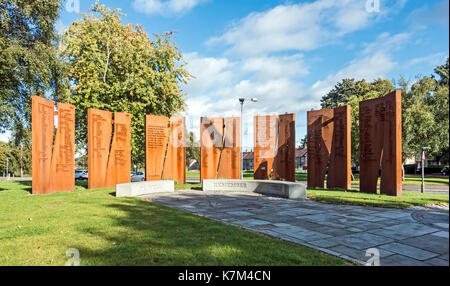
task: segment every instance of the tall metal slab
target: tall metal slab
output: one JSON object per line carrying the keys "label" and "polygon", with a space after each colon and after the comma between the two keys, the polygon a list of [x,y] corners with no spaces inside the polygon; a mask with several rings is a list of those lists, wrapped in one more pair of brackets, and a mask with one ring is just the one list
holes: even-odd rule
{"label": "tall metal slab", "polygon": [[241,166],[240,153],[241,155],[240,138],[240,117],[231,117],[229,118],[224,118],[224,128],[223,147],[221,152],[219,165],[218,170],[217,179],[240,179]]}
{"label": "tall metal slab", "polygon": [[280,116],[275,115],[267,116],[255,116],[254,121],[254,126],[255,130],[254,134],[254,178],[264,180],[270,179],[295,182],[295,114],[285,114]]}
{"label": "tall metal slab", "polygon": [[168,127],[169,125],[169,118],[164,116],[146,115],[146,180],[149,181],[157,180],[161,180],[164,167],[164,162],[168,143],[169,131]]}
{"label": "tall metal slab", "polygon": [[112,112],[95,109],[89,109],[88,112],[88,188],[91,189],[102,188],[106,187],[106,172],[108,163],[109,153],[111,143],[112,129]]}
{"label": "tall metal slab", "polygon": [[159,180],[172,180],[183,185],[186,181],[185,140],[185,121],[184,117],[175,117],[169,118],[164,116],[148,115],[146,117],[146,181]]}
{"label": "tall metal slab", "polygon": [[279,121],[278,116],[274,115],[268,116],[255,116],[254,119],[254,179],[267,180],[271,178],[273,163],[277,151]]}
{"label": "tall metal slab", "polygon": [[186,184],[186,159],[185,146],[186,134],[185,121],[184,117],[171,117],[169,121],[169,138],[167,148],[166,156],[164,162],[164,166],[162,176],[162,180],[172,180],[179,184]]}
{"label": "tall metal slab", "polygon": [[240,154],[241,150],[240,143],[240,118],[236,117],[224,118],[215,118],[201,117],[201,182],[204,179],[240,179],[241,164],[240,159]]}
{"label": "tall metal slab", "polygon": [[377,193],[377,187],[378,175],[381,168],[381,174],[380,193],[395,196],[401,196],[402,192],[402,179],[401,175],[402,153],[401,128],[401,91],[397,90],[383,97],[360,102],[359,108],[360,134],[360,191],[368,193]]}
{"label": "tall metal slab", "polygon": [[56,133],[51,164],[51,183],[50,191],[52,192],[71,191],[75,189],[75,152],[74,148],[75,144],[75,106],[65,103],[58,103],[58,128]]}
{"label": "tall metal slab", "polygon": [[307,119],[308,165],[308,171],[307,175],[308,179],[308,187],[316,187],[323,188],[325,177],[328,169],[327,187],[332,188],[351,189],[351,152],[350,148],[351,140],[351,127],[350,106],[343,106],[333,109],[326,109],[307,112]]}
{"label": "tall metal slab", "polygon": [[106,187],[114,187],[118,184],[128,183],[131,182],[131,114],[120,112],[114,112],[114,132],[107,166]]}
{"label": "tall metal slab", "polygon": [[[69,104],[61,103],[58,104],[58,112],[54,112],[54,103],[39,96],[32,96],[32,194],[42,194],[66,191],[71,191],[75,189],[74,168],[74,145],[75,107]],[[54,116],[58,114],[58,127],[54,144],[53,145],[54,123]]]}

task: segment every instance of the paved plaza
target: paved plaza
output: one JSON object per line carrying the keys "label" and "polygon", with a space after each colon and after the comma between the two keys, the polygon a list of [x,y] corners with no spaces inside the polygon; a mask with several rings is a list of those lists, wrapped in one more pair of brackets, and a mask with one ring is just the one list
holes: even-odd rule
{"label": "paved plaza", "polygon": [[164,194],[154,194],[143,197],[154,203],[186,211],[218,221],[252,231],[310,247],[342,258],[358,264],[365,264],[371,256],[366,256],[366,250],[376,248],[380,255],[380,266],[430,266],[434,265],[449,266],[449,215],[448,208],[434,208],[416,207],[405,209],[397,209],[325,204],[309,200],[300,202],[281,198],[264,196],[254,193],[207,193],[191,190]]}

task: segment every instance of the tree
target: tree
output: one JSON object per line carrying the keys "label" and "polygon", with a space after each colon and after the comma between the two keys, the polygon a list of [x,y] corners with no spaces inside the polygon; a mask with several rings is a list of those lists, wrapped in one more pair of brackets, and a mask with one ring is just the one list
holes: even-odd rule
{"label": "tree", "polygon": [[29,145],[31,141],[30,131],[31,113],[31,95],[42,95],[59,92],[67,86],[64,75],[64,69],[57,54],[57,42],[58,38],[54,28],[56,20],[58,19],[61,5],[60,0],[0,0],[0,132],[11,130],[15,146],[22,146]]}
{"label": "tree", "polygon": [[412,85],[410,89],[408,84],[403,84],[403,99],[402,103],[403,117],[403,148],[405,156],[418,158],[420,155],[420,147],[432,147],[428,152],[429,156],[434,157],[438,163],[444,156],[448,156],[449,150],[449,89],[448,85],[449,69],[449,60],[447,59],[446,64],[436,67],[435,72],[439,78],[434,75],[428,76],[418,77],[417,82]]}
{"label": "tree", "polygon": [[126,15],[120,13],[120,9],[112,10],[101,5],[97,2],[84,14],[84,19],[75,21],[65,32],[62,39],[61,54],[69,66],[69,78],[73,86],[70,92],[60,96],[62,100],[76,105],[76,140],[78,149],[85,149],[87,141],[87,109],[94,108],[118,112],[129,112],[132,116],[131,124],[132,132],[131,139],[133,164],[142,167],[145,163],[145,115],[150,114],[171,116],[184,109],[185,104],[180,86],[181,82],[186,84],[190,77],[189,73],[185,70],[182,55],[171,38],[172,34],[156,35],[153,42],[140,25],[121,25],[121,17]]}
{"label": "tree", "polygon": [[192,132],[189,132],[189,136],[186,148],[186,161],[187,167],[189,166],[189,162],[191,159],[195,160],[200,163],[200,143],[197,141],[196,141],[194,132],[190,131]]}
{"label": "tree", "polygon": [[392,84],[389,80],[377,79],[371,83],[364,81],[366,80],[355,81],[355,79],[343,79],[342,82],[336,84],[334,88],[326,95],[322,97],[321,102],[322,109],[329,108],[333,108],[344,105],[351,105],[351,120],[352,124],[351,131],[351,155],[354,162],[358,165],[359,163],[359,102],[383,96],[391,92],[394,88]]}

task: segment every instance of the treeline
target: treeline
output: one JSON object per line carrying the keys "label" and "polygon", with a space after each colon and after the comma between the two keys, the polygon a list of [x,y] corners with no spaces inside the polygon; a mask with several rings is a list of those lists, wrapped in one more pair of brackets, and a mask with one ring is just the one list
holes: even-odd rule
{"label": "treeline", "polygon": [[[180,86],[191,78],[190,74],[184,69],[185,63],[180,51],[172,39],[172,32],[149,36],[140,25],[122,24],[123,15],[119,9],[112,10],[97,2],[84,14],[82,19],[75,21],[61,35],[54,29],[64,1],[58,0],[0,0],[0,134],[9,130],[13,139],[8,143],[10,150],[29,150],[24,147],[31,145],[31,95],[41,95],[57,102],[67,102],[76,106],[76,143],[77,157],[85,154],[87,139],[87,109],[95,108],[117,112],[126,112],[132,114],[132,164],[142,167],[145,163],[145,114],[150,114],[171,116],[185,109],[184,94]],[[24,161],[24,165],[31,167],[31,162]]]}
{"label": "treeline", "polygon": [[344,79],[335,85],[333,89],[321,99],[321,108],[332,108],[343,105],[350,105],[352,109],[352,130],[351,134],[352,152],[352,159],[358,166],[359,162],[359,102],[383,96],[395,89],[402,89],[402,127],[403,161],[414,158],[419,161],[421,147],[429,147],[427,158],[432,158],[438,163],[443,162],[448,163],[449,155],[449,58],[446,62],[434,69],[434,73],[427,76],[417,76],[413,82],[402,77],[398,80],[391,81],[384,79],[379,79],[369,82],[364,80]]}

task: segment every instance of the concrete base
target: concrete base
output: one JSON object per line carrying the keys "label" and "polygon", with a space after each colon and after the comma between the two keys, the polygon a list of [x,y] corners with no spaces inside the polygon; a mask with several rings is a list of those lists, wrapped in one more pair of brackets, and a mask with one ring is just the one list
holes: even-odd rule
{"label": "concrete base", "polygon": [[160,181],[149,181],[139,182],[120,184],[116,185],[116,197],[133,197],[145,195],[155,193],[161,193],[174,192],[174,181],[168,180]]}
{"label": "concrete base", "polygon": [[279,181],[257,180],[215,180],[205,179],[203,182],[203,191],[208,192],[213,192],[217,191],[224,192],[254,192],[263,194],[274,195],[295,200],[306,200],[306,187],[304,184],[298,183]]}

